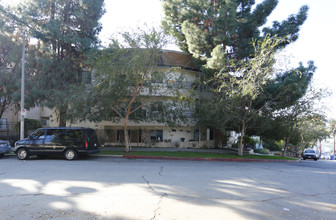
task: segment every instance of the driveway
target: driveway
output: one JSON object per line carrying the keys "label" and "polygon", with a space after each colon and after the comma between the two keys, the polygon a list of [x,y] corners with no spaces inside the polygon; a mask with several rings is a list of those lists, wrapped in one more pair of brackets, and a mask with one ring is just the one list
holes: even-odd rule
{"label": "driveway", "polygon": [[192,161],[132,159],[125,159],[106,157],[93,157],[72,161],[57,158],[41,159],[31,159],[23,162],[12,157],[6,157],[0,160],[0,219],[143,219],[273,219],[334,219],[336,212],[336,161],[303,161],[299,163],[277,162],[273,163],[257,162],[252,163],[240,162]]}

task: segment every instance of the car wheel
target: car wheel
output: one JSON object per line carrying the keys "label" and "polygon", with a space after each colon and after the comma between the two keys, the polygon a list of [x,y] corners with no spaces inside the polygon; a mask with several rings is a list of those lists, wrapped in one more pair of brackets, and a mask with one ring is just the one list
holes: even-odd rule
{"label": "car wheel", "polygon": [[3,158],[4,156],[4,154],[0,154],[0,158]]}
{"label": "car wheel", "polygon": [[315,161],[317,161],[317,158],[314,158]]}
{"label": "car wheel", "polygon": [[70,160],[75,160],[77,157],[77,152],[73,149],[69,148],[71,149],[67,149],[64,153],[65,159]]}
{"label": "car wheel", "polygon": [[28,150],[24,148],[20,148],[17,152],[17,155],[18,159],[23,160],[27,159],[29,158],[29,154]]}

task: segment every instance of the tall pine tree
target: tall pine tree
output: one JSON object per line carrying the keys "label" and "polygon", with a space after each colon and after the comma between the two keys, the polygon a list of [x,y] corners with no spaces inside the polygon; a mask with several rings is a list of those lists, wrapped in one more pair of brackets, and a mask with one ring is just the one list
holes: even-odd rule
{"label": "tall pine tree", "polygon": [[[201,57],[207,58],[208,66],[214,68],[219,67],[229,57],[233,57],[242,59],[250,56],[253,52],[253,48],[251,44],[252,39],[259,39],[269,33],[272,36],[276,35],[281,38],[288,37],[291,41],[295,41],[298,37],[299,28],[307,18],[308,6],[302,6],[297,15],[290,15],[287,20],[280,22],[274,22],[272,28],[264,28],[261,32],[260,29],[266,22],[268,17],[278,4],[278,0],[265,0],[261,3],[255,6],[255,0],[163,0],[163,7],[165,18],[162,24],[165,31],[175,37],[179,46],[183,51],[192,53],[197,58]],[[285,46],[289,41],[280,46]]]}
{"label": "tall pine tree", "polygon": [[[256,87],[253,80],[259,77],[252,72],[249,76],[250,82],[244,85],[245,76],[238,77],[234,85],[231,85],[229,73],[234,73],[238,74],[255,69],[255,65],[252,61],[263,57],[257,57],[253,47],[252,41],[262,41],[268,37],[275,39],[285,39],[273,49],[272,53],[284,47],[298,39],[298,32],[307,17],[308,6],[302,6],[297,15],[290,15],[287,20],[274,22],[272,27],[262,28],[266,23],[268,17],[277,6],[279,0],[263,0],[260,4],[256,4],[255,0],[163,0],[164,20],[162,24],[165,31],[175,37],[179,46],[183,51],[191,53],[201,64],[203,76],[203,82],[206,90],[205,97],[199,102],[200,122],[216,130],[218,145],[221,146],[221,137],[225,130],[235,130],[244,134],[251,120],[259,114],[251,114],[257,112],[266,111],[264,106],[273,106],[266,110],[273,111],[280,108],[285,108],[291,105],[305,94],[306,89],[297,87],[291,91],[286,91],[286,95],[294,99],[289,101],[277,96],[277,101],[270,91],[265,91],[265,86],[272,87],[266,81],[271,79],[272,72],[264,71],[272,71],[273,63],[267,64],[263,58],[258,64],[262,74],[268,76],[257,92],[253,92],[253,98],[253,102],[244,103],[245,91]],[[230,88],[224,93],[215,90],[221,84]],[[304,88],[309,84],[311,76],[307,80],[299,79]],[[238,122],[236,118],[237,108],[243,113]],[[227,94],[234,94],[238,92],[243,96],[233,97]],[[222,78],[217,77],[222,74],[229,74]],[[242,142],[239,147],[242,155]],[[291,78],[287,74],[286,79]],[[215,76],[214,80],[208,80]]]}
{"label": "tall pine tree", "polygon": [[34,68],[36,73],[35,78],[35,89],[39,102],[43,105],[58,110],[59,126],[66,126],[66,113],[69,105],[68,100],[73,85],[81,83],[82,67],[82,55],[85,51],[94,46],[98,43],[98,34],[102,28],[99,20],[104,13],[103,0],[30,0],[18,6],[17,12],[22,24],[26,24],[31,35],[38,40],[37,47],[37,51],[35,55],[36,61]]}
{"label": "tall pine tree", "polygon": [[20,79],[21,67],[22,39],[20,33],[15,33],[15,27],[12,23],[7,21],[7,17],[4,13],[0,13],[0,77],[0,118],[2,118],[3,113],[12,106],[17,103],[15,97],[20,94]]}

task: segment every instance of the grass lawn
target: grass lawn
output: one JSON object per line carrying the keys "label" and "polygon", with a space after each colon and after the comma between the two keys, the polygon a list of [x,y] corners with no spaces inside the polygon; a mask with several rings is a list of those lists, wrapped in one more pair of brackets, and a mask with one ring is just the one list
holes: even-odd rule
{"label": "grass lawn", "polygon": [[122,155],[143,156],[149,156],[170,157],[181,157],[202,158],[209,158],[213,159],[216,158],[223,159],[221,158],[234,159],[257,159],[288,160],[298,160],[294,158],[283,157],[279,156],[274,156],[254,155],[246,154],[242,157],[241,157],[234,153],[222,153],[200,152],[178,151],[174,152],[167,151],[134,151],[127,153],[124,151],[102,150],[99,154],[104,155]]}

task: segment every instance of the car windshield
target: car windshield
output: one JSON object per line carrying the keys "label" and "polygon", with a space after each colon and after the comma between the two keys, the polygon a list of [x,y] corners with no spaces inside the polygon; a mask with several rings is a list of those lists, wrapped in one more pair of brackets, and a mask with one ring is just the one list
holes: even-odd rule
{"label": "car windshield", "polygon": [[306,150],[305,153],[315,153],[315,151],[313,150]]}
{"label": "car windshield", "polygon": [[36,130],[33,134],[31,134],[32,139],[43,139],[44,138],[45,130],[41,129],[38,129],[40,130]]}

